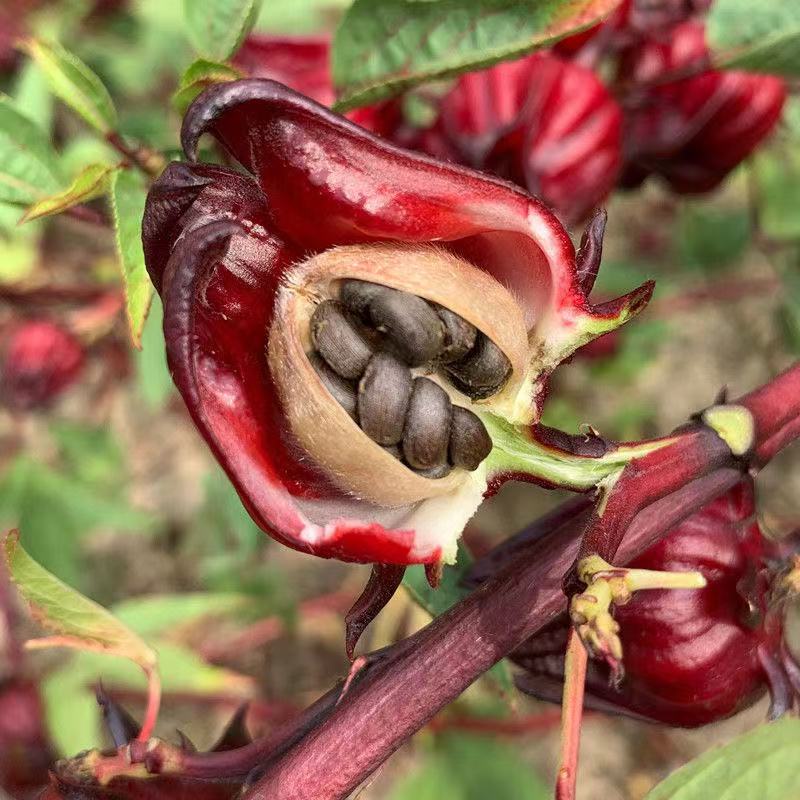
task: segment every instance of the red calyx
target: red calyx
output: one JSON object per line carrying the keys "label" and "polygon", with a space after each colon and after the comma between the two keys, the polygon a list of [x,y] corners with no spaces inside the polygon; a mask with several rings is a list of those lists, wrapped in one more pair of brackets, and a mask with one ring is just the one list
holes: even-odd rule
{"label": "red calyx", "polygon": [[[777,77],[736,71],[717,71],[708,68],[710,56],[706,45],[704,25],[697,22],[686,22],[676,28],[667,42],[649,40],[625,53],[618,68],[621,80],[630,86],[626,103],[624,152],[626,161],[623,185],[636,187],[650,173],[660,175],[677,193],[698,193],[712,190],[765,139],[774,128],[780,116],[786,96],[785,83]],[[690,76],[664,82],[662,76],[686,73]]]}
{"label": "red calyx", "polygon": [[512,180],[546,202],[567,224],[581,220],[609,194],[617,179],[621,161],[621,110],[593,71],[548,52],[539,52],[518,61],[502,63],[490,69],[463,75],[442,102],[440,114],[433,128],[420,136],[417,146],[438,157],[449,158]]}
{"label": "red calyx", "polygon": [[[288,546],[324,557],[388,564],[435,563],[455,556],[455,540],[481,499],[489,477],[477,471],[469,480],[459,473],[437,496],[414,494],[416,485],[400,500],[383,503],[377,492],[389,487],[381,469],[370,472],[367,489],[351,490],[347,471],[325,468],[330,453],[364,452],[364,434],[349,418],[313,432],[315,414],[307,413],[318,378],[311,376],[307,355],[299,347],[277,360],[266,345],[299,329],[291,304],[304,293],[291,292],[305,269],[339,257],[344,269],[360,253],[374,253],[360,262],[374,264],[382,247],[396,248],[391,264],[404,264],[409,279],[430,292],[432,262],[413,255],[454,259],[475,278],[469,291],[432,299],[444,305],[475,295],[478,284],[507,298],[517,319],[513,344],[519,354],[501,413],[513,423],[534,421],[547,374],[580,345],[634,316],[649,300],[652,284],[596,309],[588,297],[600,255],[594,232],[578,258],[563,226],[540,202],[502,180],[398,148],[284,86],[268,80],[249,79],[211,87],[193,103],[184,121],[182,137],[187,158],[194,162],[199,137],[209,131],[250,174],[205,164],[171,164],[150,190],[143,225],[144,250],[151,277],[165,304],[164,330],[171,372],[199,429],[229,475],[252,516],[263,529]],[[346,428],[344,441],[316,459],[308,446],[330,441]],[[486,302],[483,290],[474,303]],[[291,403],[290,393],[305,399]]]}
{"label": "red calyx", "polygon": [[[773,698],[772,717],[787,711],[794,702],[791,680],[796,668],[783,643],[783,615],[780,607],[770,607],[771,561],[778,549],[763,537],[754,516],[755,512],[752,483],[745,481],[695,514],[627,566],[655,570],[700,571],[708,581],[705,588],[697,590],[661,590],[641,592],[615,611],[623,645],[625,674],[618,688],[610,686],[607,666],[592,661],[587,678],[587,702],[590,707],[676,726],[695,727],[727,717],[752,704],[769,688]],[[568,627],[563,617],[531,639],[515,653],[514,660],[528,671],[517,680],[522,690],[544,699],[560,701],[564,647]]]}
{"label": "red calyx", "polygon": [[6,344],[0,377],[0,396],[11,407],[22,410],[45,407],[51,403],[77,379],[83,369],[84,355],[82,346],[70,332],[56,323],[48,321],[30,321],[22,324],[13,331]]}

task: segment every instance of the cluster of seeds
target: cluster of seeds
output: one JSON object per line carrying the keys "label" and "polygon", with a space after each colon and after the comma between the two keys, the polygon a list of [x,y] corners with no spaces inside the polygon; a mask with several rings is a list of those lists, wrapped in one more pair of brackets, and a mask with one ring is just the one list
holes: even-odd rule
{"label": "cluster of seeds", "polygon": [[425,478],[444,478],[454,466],[474,471],[491,451],[491,440],[481,420],[471,410],[453,405],[445,389],[425,376],[414,376],[411,368],[444,369],[454,386],[473,399],[483,399],[497,393],[507,381],[512,369],[509,360],[490,339],[454,312],[409,293],[365,281],[352,279],[341,282],[340,300],[325,300],[316,307],[311,319],[311,337],[315,350],[309,359],[330,393],[370,438]]}

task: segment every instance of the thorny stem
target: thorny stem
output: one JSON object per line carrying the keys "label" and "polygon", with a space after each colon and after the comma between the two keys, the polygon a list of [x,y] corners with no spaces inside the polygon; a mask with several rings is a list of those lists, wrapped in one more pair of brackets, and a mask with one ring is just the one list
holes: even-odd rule
{"label": "thorny stem", "polygon": [[[736,464],[726,443],[710,428],[697,426],[688,430],[672,444],[628,464],[590,519],[579,554],[580,558],[595,554],[612,563],[628,526],[638,512],[689,482],[722,467]],[[800,363],[797,363],[769,383],[735,401],[752,414],[755,425],[757,468],[763,465],[762,455],[773,454],[792,440],[784,429],[788,426],[790,433],[797,429],[800,416]]]}
{"label": "thorny stem", "polygon": [[[477,590],[364,671],[349,689],[348,696],[322,722],[282,755],[272,760],[264,775],[245,795],[246,800],[299,800],[313,795],[316,800],[342,800],[388,758],[400,745],[488,669],[562,612],[564,605],[560,579],[577,554],[583,519],[579,516],[554,526]],[[603,518],[593,513],[588,528],[607,518],[610,506],[616,507],[610,539],[618,563],[625,563],[649,547],[677,524],[739,481],[744,464],[734,458],[722,440],[712,430],[695,425],[682,433],[677,442],[630,464],[611,491]],[[780,447],[788,443],[787,426],[794,432],[800,412],[800,365],[795,365],[770,383],[738,401],[754,415],[756,434],[756,452],[776,436]],[[620,486],[628,486],[632,492],[630,511],[626,508]]]}
{"label": "thorny stem", "polygon": [[[339,800],[346,797],[402,744],[481,675],[564,611],[561,577],[575,558],[585,517],[580,516],[555,525],[486,583],[422,630],[402,642],[360,675],[351,687],[346,700],[293,747],[272,760],[261,778],[245,796],[247,800],[308,800]],[[676,524],[740,481],[741,471],[726,467],[691,483],[637,515],[619,551],[623,563],[647,549]]]}
{"label": "thorny stem", "polygon": [[565,665],[565,677],[562,706],[561,749],[556,781],[555,796],[556,800],[574,800],[576,788],[580,738],[588,654],[575,629],[570,628]]}

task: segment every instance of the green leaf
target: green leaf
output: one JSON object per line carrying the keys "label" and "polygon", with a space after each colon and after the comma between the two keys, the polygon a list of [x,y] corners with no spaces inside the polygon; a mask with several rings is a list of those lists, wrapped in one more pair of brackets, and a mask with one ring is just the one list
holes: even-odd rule
{"label": "green leaf", "polygon": [[172,99],[172,106],[182,115],[194,99],[205,89],[209,86],[218,83],[222,83],[242,78],[243,74],[238,70],[227,64],[202,59],[198,59],[188,67],[181,78],[178,88]]}
{"label": "green leaf", "polygon": [[800,4],[791,0],[715,0],[709,13],[706,29],[709,45],[715,53],[715,60],[720,66],[794,77],[800,76]]}
{"label": "green leaf", "polygon": [[742,209],[714,209],[700,203],[687,203],[682,207],[674,233],[676,240],[678,261],[682,268],[710,271],[731,265],[743,255],[750,241],[750,220],[747,212]]}
{"label": "green leaf", "polygon": [[11,98],[0,93],[0,202],[27,205],[46,195],[58,190],[61,186],[57,157],[48,138],[38,126],[18,110]]}
{"label": "green leaf", "polygon": [[442,575],[440,583],[437,589],[432,589],[426,578],[424,568],[418,565],[410,567],[406,570],[403,580],[403,585],[415,601],[433,617],[440,615],[469,594],[469,590],[461,585],[461,581],[472,563],[471,555],[462,542],[459,540],[456,563],[452,566],[445,566]]}
{"label": "green leaf", "polygon": [[45,77],[33,61],[26,61],[21,67],[12,92],[13,97],[18,109],[37,125],[43,132],[50,132],[52,128],[54,102]]}
{"label": "green leaf", "polygon": [[260,10],[262,0],[184,0],[184,7],[189,38],[193,46],[199,54],[213,61],[224,61],[233,55],[252,28]]}
{"label": "green leaf", "polygon": [[117,618],[141,635],[148,637],[163,635],[176,627],[195,623],[202,619],[214,617],[218,618],[240,613],[252,603],[252,599],[245,595],[231,593],[198,592],[192,593],[165,595],[151,595],[129,599],[115,605],[112,610]]}
{"label": "green leaf", "polygon": [[146,197],[146,189],[143,178],[131,170],[114,172],[111,178],[111,188],[112,208],[118,251],[123,278],[129,327],[134,345],[140,348],[142,332],[153,295],[153,287],[146,270],[141,237],[141,227]]}
{"label": "green leaf", "polygon": [[106,193],[109,189],[110,177],[119,167],[106,164],[94,164],[87,167],[78,174],[71,185],[67,189],[39,200],[28,208],[20,220],[20,224],[47,216],[58,214],[73,206],[93,199]]}
{"label": "green leaf", "polygon": [[271,0],[263,6],[256,24],[257,30],[267,30],[272,33],[280,32],[297,35],[330,30],[330,21],[337,18],[349,4],[351,0],[305,0],[301,4],[295,0]]}
{"label": "green leaf", "polygon": [[337,30],[332,55],[334,82],[340,93],[336,108],[341,111],[367,104],[422,83],[486,67],[498,62],[519,57],[539,47],[594,24],[618,5],[618,0],[425,0],[355,0]]}
{"label": "green leaf", "polygon": [[148,407],[153,410],[162,408],[166,402],[176,391],[167,365],[165,345],[163,333],[163,309],[160,298],[155,295],[143,331],[141,341],[141,349],[135,353],[135,358],[138,390]]}
{"label": "green leaf", "polygon": [[800,771],[796,768],[800,760],[800,719],[785,718],[776,722],[765,724],[725,745],[707,752],[668,777],[647,795],[646,800],[738,800],[744,798],[757,797],[761,800],[789,800],[800,795]]}
{"label": "green leaf", "polygon": [[13,531],[4,538],[3,551],[9,574],[37,622],[54,635],[28,642],[29,647],[63,646],[127,658],[148,672],[156,668],[157,662],[156,654],[142,639],[101,606],[65,584],[33,560],[20,544],[18,533]]}
{"label": "green leaf", "polygon": [[514,748],[505,743],[483,736],[449,734],[438,738],[436,749],[428,755],[420,769],[399,781],[389,796],[389,800],[484,800],[545,800],[551,796],[549,789]]}
{"label": "green leaf", "polygon": [[96,74],[76,56],[57,44],[32,39],[25,42],[25,49],[43,71],[53,92],[57,96],[85,120],[93,128],[104,135],[113,131],[117,123],[117,114],[112,100],[106,88]]}

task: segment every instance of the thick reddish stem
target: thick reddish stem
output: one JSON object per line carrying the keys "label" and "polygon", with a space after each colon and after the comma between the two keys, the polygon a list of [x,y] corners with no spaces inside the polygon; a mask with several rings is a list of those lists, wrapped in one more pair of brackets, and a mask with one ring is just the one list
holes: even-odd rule
{"label": "thick reddish stem", "polygon": [[[612,563],[628,526],[636,514],[656,500],[673,492],[691,480],[727,465],[732,467],[736,462],[726,443],[711,429],[699,426],[687,431],[673,444],[630,463],[612,488],[604,504],[599,505],[589,522],[579,554],[580,558],[595,553]],[[800,428],[800,363],[794,365],[769,383],[734,402],[750,410],[755,426],[755,454],[759,466],[791,441]]]}
{"label": "thick reddish stem", "polygon": [[[346,698],[321,723],[271,761],[262,778],[246,794],[247,800],[342,800],[401,745],[483,673],[565,609],[560,579],[577,555],[580,522],[571,521],[555,527],[515,561],[421,631],[393,648],[370,666],[351,685]],[[740,480],[739,469],[722,469],[686,485],[672,495],[657,502],[637,516],[619,553],[622,564],[648,548],[673,526]]]}

